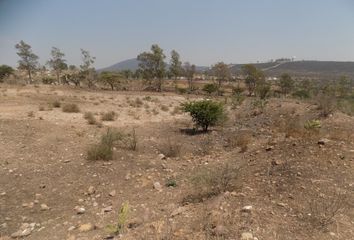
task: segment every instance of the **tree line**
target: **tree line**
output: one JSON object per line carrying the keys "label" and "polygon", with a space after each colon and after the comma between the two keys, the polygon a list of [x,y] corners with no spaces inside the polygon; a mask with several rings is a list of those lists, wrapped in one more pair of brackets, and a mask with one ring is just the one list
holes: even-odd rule
{"label": "tree line", "polygon": [[[197,72],[195,65],[188,62],[182,63],[179,53],[175,50],[171,50],[169,66],[165,63],[166,56],[163,50],[157,44],[153,44],[149,51],[142,52],[137,57],[139,64],[139,69],[134,72],[129,70],[125,70],[120,72],[102,72],[98,74],[94,67],[96,58],[92,56],[89,51],[80,48],[82,64],[78,67],[74,65],[68,65],[63,52],[58,47],[52,47],[50,54],[50,59],[45,63],[51,70],[55,77],[46,76],[42,79],[43,83],[52,84],[74,84],[76,87],[85,82],[89,88],[94,87],[97,83],[101,83],[107,86],[112,90],[119,89],[124,80],[134,78],[139,79],[143,79],[147,90],[163,91],[164,80],[169,79],[173,80],[177,89],[177,79],[184,77],[187,81],[187,87],[190,92],[195,91],[194,79]],[[269,94],[271,87],[269,81],[266,81],[264,72],[251,64],[242,65],[242,79],[249,96],[256,95],[263,99]],[[18,69],[25,71],[28,77],[27,82],[33,84],[33,74],[38,71],[48,71],[44,66],[40,67],[38,60],[39,58],[32,50],[30,45],[21,40],[15,47],[19,56]],[[214,92],[221,96],[223,92],[223,84],[234,79],[230,71],[230,67],[223,62],[218,62],[212,66],[206,74],[212,77],[214,83],[205,85],[203,90],[210,94]],[[295,82],[290,75],[285,73],[281,75],[278,84],[279,91],[286,95],[292,93],[302,97],[306,97],[312,83],[302,82],[303,87],[294,92]],[[341,95],[346,95],[351,88],[352,81],[342,76],[338,82],[337,88]],[[6,77],[14,73],[14,69],[3,64],[0,68],[0,82]],[[236,93],[240,91],[240,85],[234,89]]]}

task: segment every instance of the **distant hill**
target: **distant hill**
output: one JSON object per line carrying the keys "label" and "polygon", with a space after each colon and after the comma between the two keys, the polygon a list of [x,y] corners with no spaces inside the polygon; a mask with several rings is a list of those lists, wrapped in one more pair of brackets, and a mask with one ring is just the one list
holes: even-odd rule
{"label": "distant hill", "polygon": [[[267,75],[272,76],[278,76],[284,73],[288,73],[294,76],[304,76],[326,78],[337,77],[343,75],[354,77],[354,62],[348,62],[326,61],[292,61],[288,62],[284,62],[256,63],[254,65],[258,68],[262,69]],[[245,64],[236,64],[230,68],[233,73],[241,73],[241,67]]]}
{"label": "distant hill", "polygon": [[[134,71],[138,69],[139,67],[139,62],[136,58],[132,58],[132,59],[125,60],[117,63],[105,68],[99,69],[98,72],[107,71],[116,71],[129,70]],[[199,71],[204,71],[209,69],[209,67],[201,66],[196,66],[196,70]],[[169,66],[169,64],[165,64],[167,65],[168,68]]]}

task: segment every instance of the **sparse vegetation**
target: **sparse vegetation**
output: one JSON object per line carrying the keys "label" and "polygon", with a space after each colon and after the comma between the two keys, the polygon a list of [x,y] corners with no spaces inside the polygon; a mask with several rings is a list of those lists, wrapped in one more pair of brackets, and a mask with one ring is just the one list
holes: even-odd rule
{"label": "sparse vegetation", "polygon": [[191,177],[191,182],[193,186],[193,193],[188,196],[183,200],[186,202],[200,202],[211,197],[215,196],[227,191],[233,191],[241,186],[239,181],[238,181],[240,173],[240,168],[234,164],[226,163],[221,166],[210,168],[206,168],[198,169],[197,173]]}
{"label": "sparse vegetation", "polygon": [[166,157],[168,157],[172,158],[181,156],[182,145],[181,144],[174,141],[169,138],[168,138],[166,142],[159,147],[159,151]]}
{"label": "sparse vegetation", "polygon": [[55,108],[60,108],[61,106],[61,102],[58,100],[54,100],[51,105]]}
{"label": "sparse vegetation", "polygon": [[115,120],[117,116],[116,112],[112,111],[107,112],[103,113],[102,117],[101,115],[101,120],[104,121],[113,121]]}
{"label": "sparse vegetation", "polygon": [[80,110],[77,104],[71,103],[67,104],[64,104],[62,107],[62,111],[68,113],[76,113],[80,112]]}
{"label": "sparse vegetation", "polygon": [[87,154],[87,159],[90,160],[112,160],[113,156],[113,148],[115,144],[119,141],[121,141],[123,137],[122,133],[115,130],[109,129],[108,129],[106,133],[102,136],[100,142],[97,144],[93,145],[88,149]]}
{"label": "sparse vegetation", "polygon": [[93,125],[97,123],[97,121],[93,113],[91,112],[85,112],[84,117],[84,119],[86,119],[88,124]]}

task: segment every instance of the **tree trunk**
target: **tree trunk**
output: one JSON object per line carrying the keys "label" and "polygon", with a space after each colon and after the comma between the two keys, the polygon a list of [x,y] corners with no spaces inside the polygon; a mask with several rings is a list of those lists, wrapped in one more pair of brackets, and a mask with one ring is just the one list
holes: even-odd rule
{"label": "tree trunk", "polygon": [[31,85],[32,81],[31,71],[29,68],[28,70],[29,82]]}

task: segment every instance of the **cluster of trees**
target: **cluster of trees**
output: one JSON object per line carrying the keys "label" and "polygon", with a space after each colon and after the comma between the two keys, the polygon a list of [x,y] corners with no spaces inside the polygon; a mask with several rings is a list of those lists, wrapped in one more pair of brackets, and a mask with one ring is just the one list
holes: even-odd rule
{"label": "cluster of trees", "polygon": [[[74,65],[68,65],[66,62],[65,55],[59,48],[53,47],[51,51],[51,58],[47,61],[47,65],[55,74],[55,81],[49,77],[45,77],[45,82],[50,83],[56,82],[59,84],[67,84],[72,83],[79,87],[81,81],[86,80],[89,87],[93,86],[94,81],[96,73],[93,65],[95,61],[95,57],[92,57],[88,50],[81,49],[82,63],[79,68]],[[46,66],[41,67],[38,61],[39,57],[33,53],[32,48],[30,45],[21,40],[15,47],[17,51],[17,55],[21,58],[18,62],[18,69],[26,72],[28,77],[28,83],[33,83],[33,75],[36,71],[41,70],[46,71]]]}

